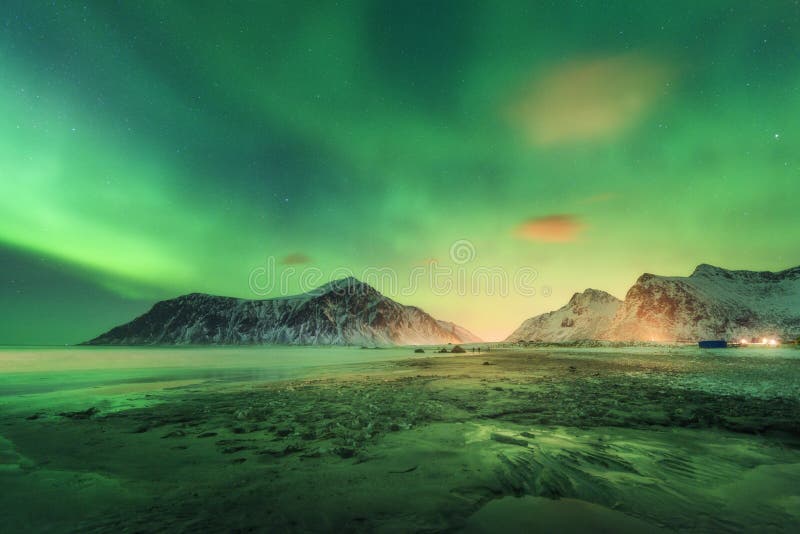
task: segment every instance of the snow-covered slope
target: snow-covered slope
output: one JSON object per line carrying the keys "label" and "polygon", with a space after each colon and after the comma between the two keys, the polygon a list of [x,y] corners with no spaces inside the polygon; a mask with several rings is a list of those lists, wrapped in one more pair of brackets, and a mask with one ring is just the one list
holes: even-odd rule
{"label": "snow-covered slope", "polygon": [[437,320],[437,323],[446,331],[451,333],[463,343],[478,343],[483,340],[465,328],[448,321]]}
{"label": "snow-covered slope", "polygon": [[402,305],[382,295],[370,286],[351,277],[333,282],[304,295],[264,300],[250,300],[199,294],[191,294],[156,303],[150,311],[128,323],[117,327],[86,343],[97,345],[191,344],[280,344],[387,345],[463,343],[478,339],[466,330],[448,322],[446,327],[419,308]]}
{"label": "snow-covered slope", "polygon": [[506,340],[511,342],[526,341],[561,342],[599,339],[606,331],[610,325],[613,318],[622,303],[619,299],[605,292],[593,289],[587,289],[582,293],[575,293],[566,306],[557,310],[530,318],[523,322]]}
{"label": "snow-covered slope", "polygon": [[611,326],[602,339],[625,341],[695,341],[699,339],[732,339],[771,336],[793,339],[800,334],[800,267],[777,272],[731,271],[702,263],[689,277],[668,277],[643,274],[629,291]]}

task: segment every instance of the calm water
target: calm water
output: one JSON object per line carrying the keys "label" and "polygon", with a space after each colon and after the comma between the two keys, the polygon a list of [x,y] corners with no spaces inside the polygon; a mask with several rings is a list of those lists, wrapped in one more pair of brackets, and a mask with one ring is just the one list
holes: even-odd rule
{"label": "calm water", "polygon": [[84,347],[0,347],[0,398],[12,396],[50,393],[62,390],[71,390],[128,384],[184,381],[188,380],[261,381],[289,379],[312,374],[323,373],[329,368],[392,360],[432,355],[430,349],[427,354],[415,354],[411,348],[364,349],[349,347],[212,347],[208,348]]}

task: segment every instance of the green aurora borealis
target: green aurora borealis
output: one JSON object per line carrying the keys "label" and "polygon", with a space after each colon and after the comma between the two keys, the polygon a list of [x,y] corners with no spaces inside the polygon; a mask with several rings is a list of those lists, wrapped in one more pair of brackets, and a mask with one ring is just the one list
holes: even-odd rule
{"label": "green aurora borealis", "polygon": [[470,239],[478,253],[473,266],[532,267],[540,273],[535,286],[552,288],[551,296],[436,295],[423,285],[414,295],[396,297],[493,340],[506,336],[526,317],[562,306],[573,292],[594,286],[621,297],[641,272],[688,275],[698,263],[773,271],[800,264],[800,6],[797,1],[555,2],[47,2],[5,1],[0,28],[0,316],[0,343],[70,343],[84,340],[145,310],[154,300],[196,291],[255,298],[248,286],[249,273],[269,256],[328,272],[343,266],[357,273],[370,266],[394,268],[402,279],[432,258],[446,265],[453,241]]}

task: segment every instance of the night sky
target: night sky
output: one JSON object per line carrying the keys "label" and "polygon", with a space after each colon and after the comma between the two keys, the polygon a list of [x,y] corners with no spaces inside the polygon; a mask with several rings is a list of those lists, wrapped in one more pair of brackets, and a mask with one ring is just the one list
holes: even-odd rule
{"label": "night sky", "polygon": [[526,317],[562,306],[573,292],[593,286],[621,297],[641,272],[687,276],[698,263],[773,271],[800,264],[800,5],[797,1],[459,2],[54,2],[5,0],[0,23],[0,344],[78,343],[145,310],[156,300],[194,291],[257,298],[247,285],[251,271],[274,256],[278,269],[316,267],[327,276],[335,269],[393,268],[404,281],[413,268],[435,262],[451,266],[450,245],[469,239],[477,255],[466,267],[535,268],[537,295],[438,295],[426,285],[397,299],[463,325],[489,340],[505,337]]}

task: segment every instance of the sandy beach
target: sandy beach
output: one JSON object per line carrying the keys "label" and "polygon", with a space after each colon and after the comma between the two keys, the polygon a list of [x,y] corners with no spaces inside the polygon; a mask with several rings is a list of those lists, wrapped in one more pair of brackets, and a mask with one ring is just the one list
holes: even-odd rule
{"label": "sandy beach", "polygon": [[9,350],[0,351],[0,477],[4,486],[0,507],[8,531],[294,531],[339,530],[392,532],[466,530],[474,532],[539,528],[569,532],[714,531],[792,531],[800,527],[800,357],[790,349],[709,351],[653,347],[620,349],[496,348],[490,352],[432,356],[403,349],[128,349],[117,361],[114,350],[81,349]]}

